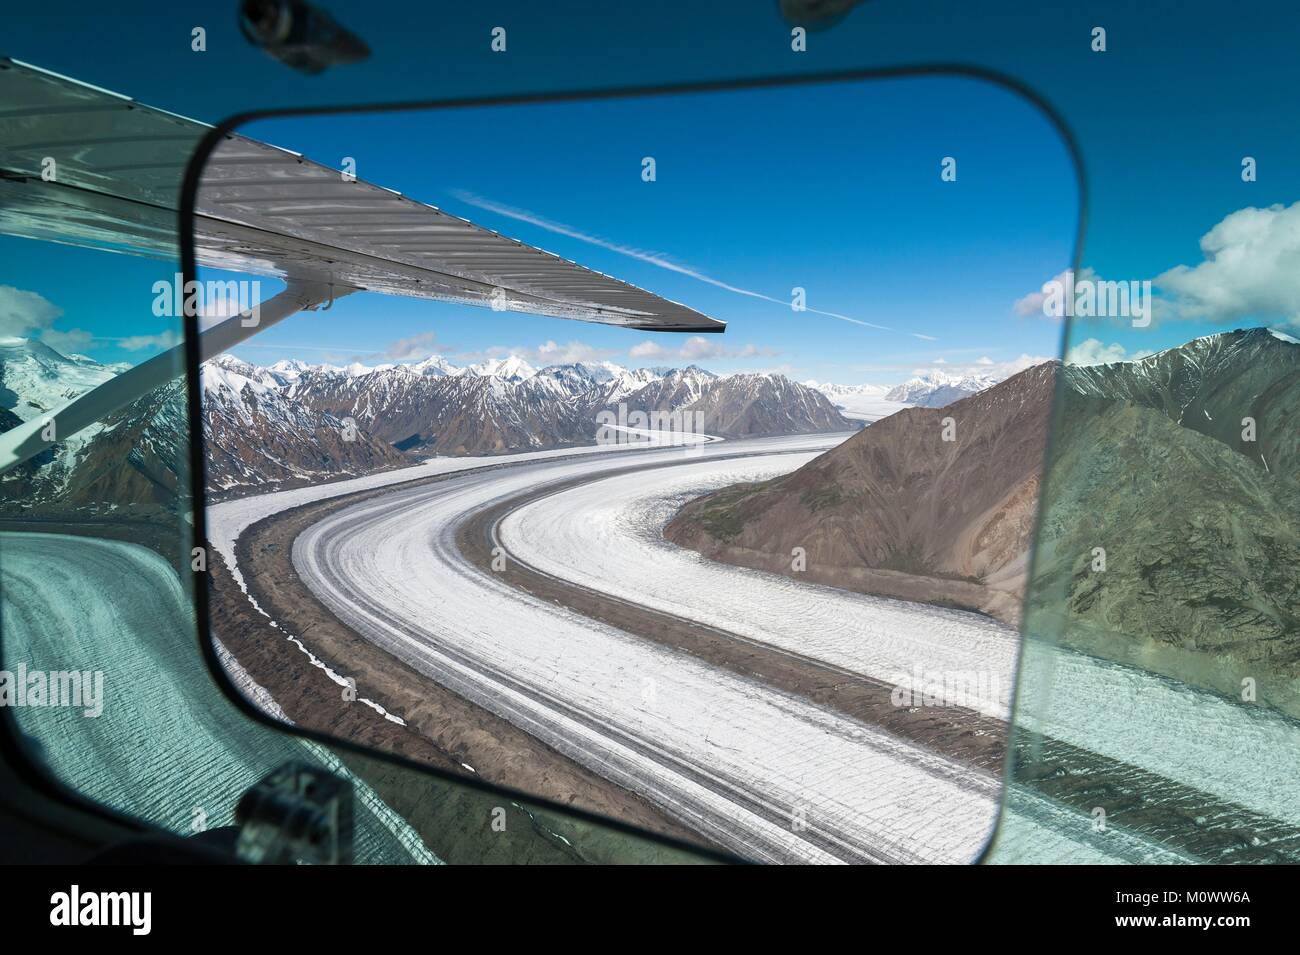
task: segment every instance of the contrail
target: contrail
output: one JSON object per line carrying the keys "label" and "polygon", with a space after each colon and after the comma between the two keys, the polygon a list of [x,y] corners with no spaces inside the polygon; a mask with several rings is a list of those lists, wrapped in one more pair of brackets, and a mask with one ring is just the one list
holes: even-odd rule
{"label": "contrail", "polygon": [[[572,227],[546,219],[531,212],[495,202],[464,190],[453,190],[451,195],[466,204],[541,228],[547,231],[581,241],[706,283],[733,293],[770,302],[789,308],[789,301],[733,285],[672,261],[660,255],[617,243],[585,233]],[[806,307],[806,311],[878,330],[895,331],[895,329],[834,312]]]}

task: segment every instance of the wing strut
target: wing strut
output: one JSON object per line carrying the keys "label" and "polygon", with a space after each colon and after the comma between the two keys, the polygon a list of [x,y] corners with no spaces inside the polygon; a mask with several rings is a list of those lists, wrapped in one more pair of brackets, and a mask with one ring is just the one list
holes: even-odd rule
{"label": "wing strut", "polygon": [[[81,395],[50,414],[24,422],[0,435],[0,475],[181,375],[185,365],[185,347],[182,343],[151,358]],[[210,359],[299,311],[312,309],[355,291],[353,287],[294,280],[290,280],[285,289],[251,309],[200,332],[200,360]]]}

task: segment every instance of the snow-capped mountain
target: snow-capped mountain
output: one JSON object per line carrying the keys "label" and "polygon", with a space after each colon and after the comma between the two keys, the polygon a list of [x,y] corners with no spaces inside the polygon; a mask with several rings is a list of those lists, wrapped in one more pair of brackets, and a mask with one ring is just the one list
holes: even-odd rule
{"label": "snow-capped mountain", "polygon": [[432,355],[427,359],[413,364],[398,366],[407,369],[423,376],[432,377],[440,377],[459,374],[464,370],[453,365],[443,357],[439,355]]}
{"label": "snow-capped mountain", "polygon": [[[773,374],[718,376],[699,367],[628,369],[610,362],[581,362],[536,369],[514,356],[460,369],[437,354],[417,363],[339,366],[284,359],[264,368],[225,354],[204,363],[200,372],[209,492],[218,496],[292,486],[408,464],[430,454],[483,454],[588,444],[597,439],[600,412],[691,413],[690,423],[713,435],[730,436],[846,430],[853,428],[820,392]],[[174,497],[187,440],[185,392],[178,382],[153,393],[52,450],[10,478],[16,497],[55,499],[74,488],[90,497],[105,493],[114,501],[155,502]],[[0,353],[0,369],[11,409],[0,417],[0,430],[55,407],[112,376],[119,368],[58,354],[47,346],[9,343]],[[85,466],[86,448],[96,441],[95,461]]]}
{"label": "snow-capped mountain", "polygon": [[628,393],[626,399],[628,405],[640,410],[651,411],[674,411],[687,407],[702,397],[719,379],[717,375],[695,365],[690,365],[685,368],[672,370],[661,376],[657,376],[640,388]]}
{"label": "snow-capped mountain", "polygon": [[627,369],[612,363],[574,363],[533,370],[520,359],[504,359],[468,369],[462,374],[431,378],[413,373],[412,366],[397,366],[349,378],[327,370],[303,374],[288,391],[289,397],[327,415],[353,417],[371,434],[411,454],[478,454],[585,444],[596,439],[600,411],[699,413],[689,420],[711,434],[726,436],[844,430],[853,428],[821,394],[778,375],[719,376],[695,366],[679,369]]}
{"label": "snow-capped mountain", "polygon": [[485,453],[553,446],[582,439],[577,416],[581,407],[554,378],[535,375],[520,379],[518,366],[506,366],[506,376],[471,374],[431,376],[416,373],[408,366],[396,366],[349,379],[326,371],[302,376],[287,395],[292,401],[326,415],[354,418],[367,432],[401,450],[425,454],[433,453],[454,454]]}
{"label": "snow-capped mountain", "polygon": [[670,373],[672,369],[658,368],[641,368],[639,369],[625,369],[608,383],[605,390],[605,400],[609,403],[617,403],[646,386]]}
{"label": "snow-capped mountain", "polygon": [[778,374],[756,373],[707,378],[693,377],[686,379],[703,387],[699,396],[685,406],[684,410],[700,415],[705,433],[733,437],[852,430],[853,424],[840,414],[823,394]]}
{"label": "snow-capped mountain", "polygon": [[126,365],[105,365],[81,355],[65,355],[38,341],[21,338],[2,338],[0,342],[0,386],[5,390],[0,397],[0,406],[7,407],[22,420],[31,420],[57,408],[72,398],[109,379],[124,369]]}
{"label": "snow-capped mountain", "polygon": [[618,402],[649,384],[663,378],[672,372],[672,368],[647,368],[629,369],[612,362],[603,361],[599,362],[580,362],[545,367],[536,373],[535,379],[550,379],[569,394],[577,395],[599,389],[607,403]]}
{"label": "snow-capped mountain", "polygon": [[59,501],[98,511],[140,506],[168,509],[175,504],[183,480],[188,481],[189,434],[187,420],[187,398],[182,379],[177,379],[108,417],[86,447]]}
{"label": "snow-capped mountain", "polygon": [[505,381],[518,382],[533,377],[536,373],[536,369],[521,358],[514,356],[503,358],[498,358],[479,363],[473,364],[460,371],[461,375],[466,376],[495,378]]}
{"label": "snow-capped mountain", "polygon": [[[246,363],[229,355],[221,355],[203,364],[201,371],[208,486],[217,492],[250,485],[262,487],[364,473],[409,462],[399,450],[369,434],[364,427],[289,397],[314,372],[302,369],[287,389],[270,370]],[[346,371],[341,375],[332,375],[333,380],[354,381],[383,371],[354,375]]]}
{"label": "snow-capped mountain", "polygon": [[[110,379],[126,366],[105,365],[81,355],[63,355],[42,342],[21,338],[2,338],[0,342],[0,408],[10,412],[5,417],[6,427],[45,416],[86,391]],[[46,497],[63,493],[69,478],[93,438],[105,426],[101,423],[87,428],[39,456],[38,465],[5,476],[5,493],[19,495],[17,481],[23,477],[23,496]]]}
{"label": "snow-capped mountain", "polygon": [[988,374],[952,375],[939,370],[930,370],[888,390],[884,395],[885,399],[907,405],[934,408],[942,407],[990,388],[1001,380],[997,375]]}
{"label": "snow-capped mountain", "polygon": [[[99,512],[135,505],[156,505],[175,500],[179,473],[188,454],[184,390],[178,381],[74,434],[0,478],[0,498],[6,511],[25,513]],[[64,355],[42,343],[23,339],[0,340],[0,431],[24,421],[38,419],[119,373],[128,366],[117,364],[104,365],[81,355]]]}
{"label": "snow-capped mountain", "polygon": [[[1295,409],[1300,406],[1300,375],[1295,371],[1300,360],[1300,342],[1264,328],[1241,329],[1196,338],[1182,345],[1133,361],[1090,366],[1066,365],[1066,383],[1079,395],[1118,398],[1160,411],[1177,424],[1213,438],[1276,473],[1293,473],[1295,464],[1300,461],[1300,431],[1294,424]],[[1253,420],[1254,436],[1243,438],[1244,417]]]}
{"label": "snow-capped mountain", "polygon": [[887,386],[871,384],[846,385],[808,380],[802,383],[808,387],[820,391],[833,400],[847,400],[859,397],[883,398],[889,389]]}
{"label": "snow-capped mountain", "polygon": [[628,374],[628,370],[611,362],[588,363],[584,362],[548,366],[538,371],[536,375],[554,380],[570,393],[578,393],[606,383]]}
{"label": "snow-capped mountain", "polygon": [[289,360],[280,360],[269,366],[266,370],[271,375],[282,385],[288,384],[294,381],[304,372],[313,367],[304,361],[293,359]]}
{"label": "snow-capped mountain", "polygon": [[803,385],[823,393],[847,418],[871,422],[890,415],[909,406],[908,402],[887,399],[886,394],[890,389],[886,386],[873,384],[847,385],[819,382],[810,379]]}

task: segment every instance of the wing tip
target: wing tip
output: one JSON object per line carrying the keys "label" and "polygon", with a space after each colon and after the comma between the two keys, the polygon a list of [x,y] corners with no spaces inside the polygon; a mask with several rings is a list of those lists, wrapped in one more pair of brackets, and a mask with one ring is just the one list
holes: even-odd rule
{"label": "wing tip", "polygon": [[672,325],[656,324],[641,324],[625,326],[639,331],[683,333],[694,333],[717,334],[725,333],[727,326],[726,322],[715,320],[707,320],[707,324]]}

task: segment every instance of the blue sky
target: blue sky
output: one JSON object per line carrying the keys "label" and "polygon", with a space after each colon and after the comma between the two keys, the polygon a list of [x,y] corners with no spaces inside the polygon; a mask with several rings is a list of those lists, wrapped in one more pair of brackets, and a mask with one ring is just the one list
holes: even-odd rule
{"label": "blue sky", "polygon": [[[1057,354],[1060,325],[1012,312],[1014,300],[1069,263],[1078,203],[1074,174],[1064,144],[1039,111],[1017,95],[983,81],[947,77],[884,80],[783,89],[595,102],[266,120],[244,132],[334,166],[353,156],[357,175],[681,302],[728,323],[726,335],[697,339],[371,294],[342,299],[332,311],[302,314],[255,337],[235,354],[265,365],[281,358],[368,363],[443,353],[460,363],[517,353],[535,364],[604,359],[630,365],[701,364],[718,371],[777,369],[802,379],[892,383],[936,362],[958,367]],[[76,327],[97,336],[77,349],[101,360],[137,360],[163,344],[171,322],[141,307],[157,269],[113,257],[60,253],[86,270],[78,282],[66,282],[67,270],[32,264],[22,284],[62,309],[51,344]],[[136,270],[135,295],[102,295]],[[29,242],[9,259],[46,258],[49,252]],[[808,309],[797,313],[789,305],[794,288],[805,289]],[[941,162],[956,157],[957,181],[942,181]],[[655,157],[656,179],[646,183],[641,176],[643,157]]]}
{"label": "blue sky", "polygon": [[[391,353],[393,343],[433,332],[441,349],[467,360],[513,351],[536,361],[599,357],[631,365],[697,362],[717,369],[780,368],[800,376],[834,380],[895,379],[930,361],[1011,360],[1029,349],[1039,355],[1056,352],[1059,327],[1013,314],[1011,306],[1028,286],[1068,264],[1077,200],[1067,153],[1051,128],[1032,107],[998,87],[963,79],[908,79],[809,88],[653,98],[626,101],[267,121],[250,126],[247,133],[334,164],[352,155],[358,175],[679,301],[729,323],[727,334],[700,341],[546,318],[364,295],[341,301],[334,312],[294,319],[261,335],[240,353],[257,360],[301,344],[330,349],[334,359]],[[957,182],[940,181],[941,159],[958,157]],[[794,287],[806,289],[808,311],[795,313],[789,304]],[[656,181],[640,177],[645,155],[656,160]]]}
{"label": "blue sky", "polygon": [[[371,63],[311,78],[296,76],[243,44],[226,4],[176,5],[160,14],[128,2],[111,16],[80,1],[7,15],[3,52],[125,92],[152,104],[206,119],[254,106],[385,99],[947,61],[997,68],[1030,83],[1065,115],[1084,149],[1092,197],[1083,263],[1109,279],[1153,278],[1178,265],[1202,264],[1201,238],[1226,218],[1236,239],[1219,256],[1260,249],[1280,266],[1247,288],[1221,267],[1200,270],[1197,288],[1227,304],[1220,309],[1171,309],[1151,329],[1077,322],[1071,337],[1130,355],[1238,324],[1295,322],[1291,290],[1284,282],[1292,218],[1240,213],[1300,198],[1300,129],[1285,121],[1300,69],[1294,56],[1300,24],[1287,3],[1225,9],[1209,3],[1094,3],[1064,12],[1053,5],[872,2],[859,8],[834,31],[812,34],[807,54],[793,55],[774,4],[692,4],[689,17],[651,17],[620,5],[487,3],[440,10],[380,1],[333,6],[377,51]],[[1013,313],[1008,304],[1033,288],[1011,288],[1036,255],[1053,259],[1044,243],[1068,241],[1072,222],[1022,221],[1035,201],[1073,209],[1068,197],[1046,195],[1052,146],[1005,110],[992,111],[951,84],[949,92],[912,100],[911,155],[855,128],[872,148],[857,179],[885,217],[861,223],[877,272],[843,249],[836,266],[818,267],[817,247],[784,219],[778,241],[764,241],[700,182],[705,176],[679,155],[647,193],[632,175],[624,185],[596,178],[590,190],[546,187],[583,178],[600,162],[611,178],[641,143],[599,138],[583,164],[569,152],[541,184],[508,163],[461,151],[422,171],[402,155],[349,146],[363,175],[731,320],[726,345],[780,351],[767,361],[837,380],[885,380],[901,367],[942,358],[1053,354],[1060,328]],[[41,291],[66,312],[58,321],[117,338],[128,326],[120,289],[171,270],[102,255],[23,250],[2,239],[0,283]],[[811,298],[846,314],[889,314],[898,339],[840,322],[763,314],[756,304],[637,261],[460,203],[457,187],[619,243],[652,250],[737,285],[788,295],[787,269],[806,275]],[[458,317],[432,327],[447,343],[469,351],[577,340],[601,350],[626,348],[602,329],[476,311],[474,327]],[[777,150],[818,144],[811,123],[759,110],[740,124]],[[669,228],[665,215],[710,204],[734,235]],[[936,151],[962,160],[955,191],[907,178],[910,170],[930,176]],[[341,310],[311,329],[312,342],[323,348],[357,343]],[[396,331],[425,321],[427,304],[390,301],[382,319]],[[304,122],[294,147],[323,159],[348,130],[311,133]],[[732,162],[730,176],[788,202],[790,190],[746,179],[749,168]],[[491,54],[486,34],[498,22],[509,27],[509,53]],[[661,152],[693,144],[659,117]],[[190,52],[189,31],[198,22],[209,30],[209,51]],[[991,271],[975,244],[983,227],[1001,268]],[[1239,162],[1247,154],[1259,159],[1259,181],[1242,183]],[[1108,29],[1107,52],[1090,50],[1090,30],[1099,23]],[[374,144],[407,142],[408,130],[374,131]],[[919,111],[946,98],[949,108],[927,125]],[[874,228],[884,221],[900,230],[883,243]],[[101,356],[139,359],[144,352],[122,353],[110,345]],[[939,341],[906,340],[910,331],[933,334]],[[908,252],[925,237],[929,258]],[[981,156],[997,175],[976,176]],[[997,190],[1014,192],[1008,206],[993,199]],[[440,156],[429,131],[423,153]],[[1019,248],[1004,240],[1015,232],[1027,239]]]}

